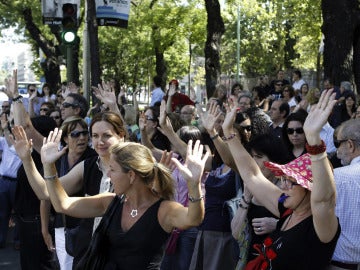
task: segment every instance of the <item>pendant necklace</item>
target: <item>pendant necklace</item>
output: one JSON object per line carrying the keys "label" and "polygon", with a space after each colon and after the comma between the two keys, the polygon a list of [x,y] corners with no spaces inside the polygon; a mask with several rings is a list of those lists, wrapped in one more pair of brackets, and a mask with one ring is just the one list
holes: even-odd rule
{"label": "pendant necklace", "polygon": [[138,215],[138,210],[136,209],[132,209],[130,213],[130,215],[133,219],[134,218]]}

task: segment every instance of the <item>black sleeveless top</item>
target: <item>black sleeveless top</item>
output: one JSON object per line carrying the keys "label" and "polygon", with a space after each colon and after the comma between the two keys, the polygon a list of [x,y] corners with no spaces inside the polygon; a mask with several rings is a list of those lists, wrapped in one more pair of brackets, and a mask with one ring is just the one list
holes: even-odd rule
{"label": "black sleeveless top", "polygon": [[117,208],[111,220],[108,230],[108,239],[109,247],[108,262],[105,269],[117,270],[152,269],[160,269],[160,266],[166,242],[170,234],[163,230],[158,221],[158,210],[163,199],[161,199],[147,209],[147,210],[131,228],[126,232],[123,231],[121,227],[121,217],[123,206],[121,203]]}

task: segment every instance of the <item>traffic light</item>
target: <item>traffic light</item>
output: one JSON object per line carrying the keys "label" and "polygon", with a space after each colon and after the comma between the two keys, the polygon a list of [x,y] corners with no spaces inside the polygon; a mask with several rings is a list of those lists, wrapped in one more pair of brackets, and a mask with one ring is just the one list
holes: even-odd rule
{"label": "traffic light", "polygon": [[62,23],[63,30],[61,34],[61,38],[64,44],[74,44],[77,40],[78,38],[76,34],[78,25],[77,14],[77,6],[76,4],[68,3],[64,3],[62,7],[63,14]]}

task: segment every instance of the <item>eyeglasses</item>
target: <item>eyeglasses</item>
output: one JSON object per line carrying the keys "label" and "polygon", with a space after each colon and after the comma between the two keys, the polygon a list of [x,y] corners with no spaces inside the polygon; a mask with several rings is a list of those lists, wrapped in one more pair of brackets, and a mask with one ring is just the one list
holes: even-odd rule
{"label": "eyeglasses", "polygon": [[88,136],[89,134],[87,130],[83,130],[85,131],[74,131],[70,133],[70,136],[73,138],[78,138],[81,136],[79,135]]}
{"label": "eyeglasses", "polygon": [[287,189],[291,189],[294,187],[292,186],[296,186],[300,185],[296,182],[289,179],[285,176],[281,176],[280,179],[281,182],[283,187]]}
{"label": "eyeglasses", "polygon": [[303,134],[304,132],[303,128],[299,127],[301,128],[294,128],[296,129],[292,128],[287,128],[287,134],[291,135],[294,134],[295,131],[297,134]]}
{"label": "eyeglasses", "polygon": [[149,116],[148,117],[146,114],[145,119],[151,121],[155,121],[155,119],[153,117]]}
{"label": "eyeglasses", "polygon": [[246,125],[248,126],[241,126],[241,128],[249,132],[252,130],[252,126],[250,125]]}
{"label": "eyeglasses", "polygon": [[60,116],[51,116],[51,118],[56,119],[54,120],[60,119]]}
{"label": "eyeglasses", "polygon": [[76,104],[69,103],[67,102],[63,102],[62,105],[63,108],[76,107],[78,107],[80,105]]}
{"label": "eyeglasses", "polygon": [[350,139],[344,139],[342,140],[334,140],[333,142],[335,147],[338,148],[339,148],[342,143],[349,140]]}
{"label": "eyeglasses", "polygon": [[40,108],[40,111],[48,112],[50,110],[47,108]]}

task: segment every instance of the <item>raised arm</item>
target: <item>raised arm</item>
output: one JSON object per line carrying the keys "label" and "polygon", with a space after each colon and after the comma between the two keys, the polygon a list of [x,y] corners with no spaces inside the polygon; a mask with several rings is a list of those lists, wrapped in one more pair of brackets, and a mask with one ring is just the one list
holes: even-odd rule
{"label": "raised arm", "polygon": [[50,132],[49,136],[44,140],[44,144],[41,150],[41,155],[44,171],[44,178],[51,202],[57,212],[63,213],[72,216],[82,218],[94,217],[103,215],[115,194],[109,193],[104,193],[99,195],[88,197],[69,197],[58,179],[55,165],[53,159],[51,157],[54,152],[54,148],[59,144],[61,137],[61,130],[56,129],[52,132]]}
{"label": "raised arm", "polygon": [[[312,156],[311,151],[308,151],[311,156],[312,165],[311,166],[314,182],[311,194],[311,207],[313,215],[313,220],[315,229],[318,236],[321,241],[326,243],[331,241],[336,233],[339,225],[335,214],[336,192],[335,184],[332,169],[325,150],[325,148],[323,153]],[[320,133],[321,129],[326,123],[328,118],[331,113],[333,108],[336,103],[335,94],[330,90],[323,92],[318,103],[313,107],[308,115],[304,124],[304,129],[308,144],[311,146],[320,146],[321,144]]]}
{"label": "raised arm", "polygon": [[229,138],[226,142],[228,143],[229,149],[237,166],[239,173],[245,184],[249,190],[257,200],[276,216],[279,216],[278,205],[278,199],[282,192],[279,188],[271,183],[262,173],[256,162],[246,150],[237,136],[233,128],[233,124],[236,116],[236,107],[231,108],[227,105],[227,113],[224,122],[222,126],[225,137]]}
{"label": "raised arm", "polygon": [[222,113],[218,104],[211,102],[209,108],[205,114],[201,111],[199,112],[203,126],[207,131],[215,146],[217,151],[221,157],[222,161],[229,167],[237,172],[237,168],[228,146],[222,139],[219,135],[215,128],[216,121],[223,115],[223,111]]}
{"label": "raised arm", "polygon": [[174,158],[172,160],[178,168],[181,174],[186,181],[187,182],[189,198],[189,203],[188,207],[184,207],[178,203],[170,202],[172,205],[167,214],[166,221],[173,227],[181,229],[186,229],[193,226],[198,226],[202,221],[204,217],[204,203],[203,196],[201,193],[201,180],[206,160],[209,154],[209,151],[203,156],[203,145],[200,144],[200,141],[196,141],[194,148],[191,140],[190,140],[187,147],[187,151],[186,160],[184,165]]}

